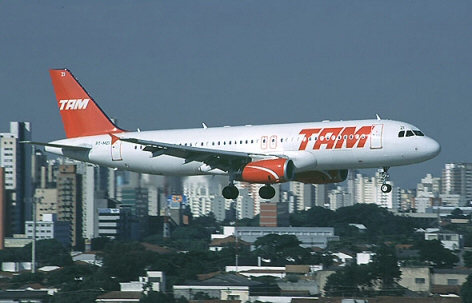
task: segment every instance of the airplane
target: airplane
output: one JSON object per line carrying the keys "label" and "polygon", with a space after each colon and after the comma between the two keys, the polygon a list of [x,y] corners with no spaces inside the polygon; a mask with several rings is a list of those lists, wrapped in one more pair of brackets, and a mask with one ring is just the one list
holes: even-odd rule
{"label": "airplane", "polygon": [[118,169],[148,174],[181,176],[204,175],[229,175],[229,185],[223,188],[222,194],[225,199],[236,199],[240,193],[234,181],[264,184],[258,192],[262,199],[272,199],[276,193],[273,184],[292,181],[314,184],[342,183],[347,177],[348,169],[382,168],[382,192],[387,193],[393,189],[388,182],[388,168],[422,162],[433,158],[440,153],[441,147],[434,139],[426,136],[416,127],[408,123],[382,119],[377,115],[377,119],[262,125],[251,125],[231,127],[207,127],[204,123],[202,128],[174,130],[127,131],[114,124],[68,69],[51,69],[50,74],[67,139],[47,143],[31,141],[27,143],[45,146],[45,151],[81,161]]}

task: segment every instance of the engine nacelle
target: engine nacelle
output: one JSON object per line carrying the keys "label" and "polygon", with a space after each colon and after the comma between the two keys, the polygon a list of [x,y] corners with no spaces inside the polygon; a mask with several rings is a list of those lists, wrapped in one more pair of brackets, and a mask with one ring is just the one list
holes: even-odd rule
{"label": "engine nacelle", "polygon": [[346,179],[348,174],[348,170],[330,170],[326,171],[309,171],[297,173],[295,176],[294,181],[298,181],[303,183],[312,184],[320,184],[337,183],[342,182]]}
{"label": "engine nacelle", "polygon": [[274,159],[262,160],[251,162],[247,164],[241,169],[239,173],[235,175],[235,180],[240,181],[255,183],[268,184],[287,182],[293,180],[294,176],[294,171],[295,167],[292,160],[285,159],[281,158]]}

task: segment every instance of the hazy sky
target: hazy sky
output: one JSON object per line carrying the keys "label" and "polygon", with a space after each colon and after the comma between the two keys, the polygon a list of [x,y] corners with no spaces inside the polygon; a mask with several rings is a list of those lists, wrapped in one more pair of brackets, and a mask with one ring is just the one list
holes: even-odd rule
{"label": "hazy sky", "polygon": [[120,127],[132,130],[139,128],[143,130],[200,127],[202,122],[214,126],[374,118],[377,113],[383,118],[405,121],[415,125],[442,144],[442,153],[436,158],[422,164],[390,170],[392,180],[402,187],[413,187],[428,171],[438,177],[446,162],[472,162],[472,120],[472,1],[173,1],[0,1],[0,132],[8,131],[9,121],[30,121],[33,125],[33,140],[49,141],[65,137],[48,71],[49,68],[69,68],[108,115],[118,118]]}

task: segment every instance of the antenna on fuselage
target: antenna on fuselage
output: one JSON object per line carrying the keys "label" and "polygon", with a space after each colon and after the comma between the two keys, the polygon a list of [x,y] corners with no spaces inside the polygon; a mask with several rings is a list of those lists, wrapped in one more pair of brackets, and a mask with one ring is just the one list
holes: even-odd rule
{"label": "antenna on fuselage", "polygon": [[378,121],[381,120],[381,117],[377,114],[376,113],[376,117]]}

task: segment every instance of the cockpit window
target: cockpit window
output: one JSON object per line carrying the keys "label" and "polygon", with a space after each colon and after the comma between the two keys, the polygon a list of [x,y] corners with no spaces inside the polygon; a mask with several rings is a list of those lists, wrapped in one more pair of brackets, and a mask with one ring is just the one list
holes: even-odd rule
{"label": "cockpit window", "polygon": [[417,136],[424,136],[424,135],[421,131],[417,130],[413,130],[414,134]]}
{"label": "cockpit window", "polygon": [[420,136],[424,136],[424,134],[419,130],[401,130],[400,132],[399,130],[398,137],[400,138],[405,137]]}

